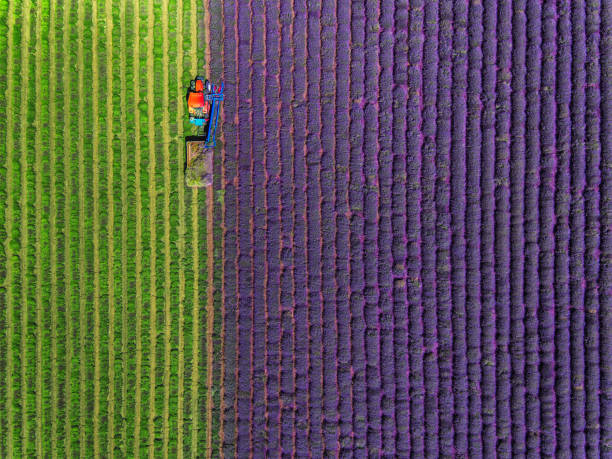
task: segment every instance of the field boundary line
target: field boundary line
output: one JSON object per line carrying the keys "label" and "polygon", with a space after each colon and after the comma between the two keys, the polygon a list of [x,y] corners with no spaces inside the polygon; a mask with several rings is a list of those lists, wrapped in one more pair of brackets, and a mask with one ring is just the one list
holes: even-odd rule
{"label": "field boundary line", "polygon": [[[73,276],[71,266],[71,252],[70,225],[72,208],[71,203],[72,190],[71,183],[72,177],[70,160],[64,160],[64,193],[65,197],[64,220],[64,249],[65,253],[64,262],[64,293],[66,305],[65,318],[66,324],[65,369],[66,373],[65,382],[65,421],[64,425],[65,451],[66,457],[72,457],[71,430],[71,389],[73,349],[72,344],[72,286]],[[63,133],[63,146],[65,152],[71,152],[70,109],[71,103],[70,92],[71,94],[70,78],[66,77],[70,71],[70,56],[68,52],[69,44],[69,20],[71,3],[64,5],[63,20],[62,52],[63,62],[63,104],[64,108],[63,117],[64,126]]]}
{"label": "field boundary line", "polygon": [[[206,327],[206,366],[207,370],[206,391],[206,458],[210,459],[212,456],[212,397],[213,375],[213,351],[214,303],[213,291],[214,289],[214,248],[213,229],[214,207],[214,196],[213,185],[212,183],[207,187],[206,194],[207,199],[206,220],[207,250],[207,288],[206,311],[207,326]],[[211,58],[210,45],[210,0],[204,0],[204,29],[205,43],[204,47],[205,59],[204,67],[206,75],[210,76],[210,62]]]}
{"label": "field boundary line", "polygon": [[[27,213],[27,182],[26,178],[27,164],[27,144],[26,140],[27,126],[27,119],[26,108],[28,104],[28,85],[23,85],[21,89],[20,128],[20,148],[21,156],[20,160],[21,176],[20,211],[20,247],[19,254],[20,260],[21,314],[20,361],[21,365],[21,380],[20,389],[23,402],[21,406],[21,454],[26,456],[29,431],[28,427],[26,394],[26,372],[27,368],[26,347],[28,304],[27,299],[27,258],[28,236]],[[25,0],[23,6],[23,15],[24,23],[21,33],[22,37],[21,42],[21,80],[27,82],[29,62],[30,30],[30,0]]]}
{"label": "field boundary line", "polygon": [[162,0],[162,53],[163,81],[162,108],[163,123],[162,130],[162,144],[164,160],[164,287],[164,320],[165,324],[164,339],[164,392],[163,415],[163,457],[167,459],[169,454],[169,438],[170,434],[169,425],[170,384],[171,370],[170,364],[171,356],[170,340],[171,332],[171,301],[170,294],[171,290],[170,261],[170,171],[169,144],[170,144],[169,127],[169,89],[168,26],[169,21],[168,14],[168,0]]}
{"label": "field boundary line", "polygon": [[[93,159],[93,265],[93,280],[94,294],[93,298],[94,314],[94,341],[93,345],[94,361],[94,399],[93,422],[93,451],[95,458],[100,456],[100,441],[99,437],[100,427],[100,307],[100,224],[99,217],[100,207],[99,202],[100,198],[99,185],[99,138],[100,134],[99,121],[99,82],[98,59],[98,12],[97,1],[93,1],[92,6],[92,83],[93,143],[92,147]],[[112,100],[112,96],[108,96],[106,100]]]}
{"label": "field boundary line", "polygon": [[[36,397],[36,432],[35,437],[36,453],[38,457],[42,457],[43,453],[42,448],[43,405],[42,398],[43,383],[42,378],[42,337],[43,333],[42,322],[43,313],[42,304],[42,286],[41,233],[42,219],[41,213],[42,201],[42,175],[41,158],[42,154],[41,125],[41,99],[37,96],[35,104],[35,117],[34,121],[35,129],[35,196],[35,250],[36,254],[35,269],[36,284],[35,289],[36,313],[36,381],[35,385]],[[36,14],[35,31],[37,44],[42,42],[41,8],[39,8]],[[40,75],[42,46],[36,46],[35,63],[36,74]],[[35,94],[41,94],[41,85],[40,78],[35,78]]]}
{"label": "field boundary line", "polygon": [[7,65],[6,63],[7,87],[5,95],[7,124],[6,144],[7,160],[7,174],[6,178],[7,192],[7,201],[5,225],[7,240],[3,242],[7,262],[5,279],[7,318],[7,358],[6,387],[7,393],[5,411],[7,418],[7,457],[14,457],[14,419],[13,410],[14,394],[12,368],[13,370],[13,313],[13,285],[12,281],[13,271],[13,251],[11,247],[13,215],[13,163],[14,141],[13,132],[14,128],[13,113],[13,95],[14,91],[13,66],[14,27],[15,23],[15,3],[10,1],[8,9]]}
{"label": "field boundary line", "polygon": [[155,452],[155,421],[156,413],[155,400],[157,355],[157,305],[156,274],[157,254],[156,245],[157,241],[156,224],[157,213],[156,208],[157,199],[155,174],[156,170],[155,132],[154,87],[153,83],[154,73],[153,51],[154,45],[154,15],[153,0],[147,0],[147,55],[146,59],[147,77],[148,152],[149,156],[148,166],[149,202],[149,227],[150,263],[150,297],[149,329],[150,333],[149,366],[149,394],[148,433],[149,437],[148,444],[149,457],[153,459]]}
{"label": "field boundary line", "polygon": [[[191,456],[195,459],[197,450],[198,412],[199,358],[199,258],[198,238],[199,236],[198,213],[198,188],[192,188],[191,211],[192,220],[193,272],[193,307],[192,311],[193,329],[193,351],[191,397],[191,417],[192,421],[191,430]],[[191,72],[195,76],[197,72],[197,5],[196,0],[190,0],[190,42]]]}
{"label": "field boundary line", "polygon": [[49,107],[50,117],[49,122],[50,144],[50,257],[51,268],[50,270],[51,282],[50,298],[51,308],[51,415],[51,456],[56,459],[58,455],[57,434],[58,412],[58,339],[57,270],[57,206],[56,195],[57,191],[56,182],[56,119],[57,113],[56,106],[57,78],[56,42],[56,25],[57,6],[56,2],[50,2],[49,51],[50,60]]}
{"label": "field boundary line", "polygon": [[184,433],[183,429],[184,413],[184,373],[185,369],[184,354],[184,312],[185,290],[185,232],[185,185],[183,173],[183,167],[184,155],[183,150],[184,146],[182,142],[183,132],[184,101],[181,95],[183,72],[183,55],[182,51],[183,41],[183,0],[177,0],[177,44],[179,49],[177,53],[177,105],[178,149],[179,153],[178,170],[178,200],[179,217],[178,240],[179,262],[179,305],[178,348],[178,393],[177,416],[177,458],[182,459],[184,454]]}
{"label": "field boundary line", "polygon": [[107,174],[108,225],[107,234],[108,256],[107,260],[108,284],[108,397],[107,417],[108,423],[107,442],[107,453],[109,458],[114,457],[115,413],[115,373],[114,368],[115,352],[115,299],[114,290],[115,286],[114,277],[114,217],[114,152],[112,144],[113,132],[113,45],[112,33],[114,25],[110,0],[105,0],[105,9],[106,73],[106,134]]}
{"label": "field boundary line", "polygon": [[140,57],[139,53],[140,41],[140,0],[134,0],[134,39],[133,74],[134,96],[135,158],[135,179],[136,201],[136,295],[136,370],[134,422],[134,435],[133,439],[134,447],[134,456],[139,456],[142,394],[141,389],[142,353],[142,281],[141,277],[142,269],[142,201],[140,184],[141,174],[140,112],[138,106],[140,102],[139,91],[139,65]]}

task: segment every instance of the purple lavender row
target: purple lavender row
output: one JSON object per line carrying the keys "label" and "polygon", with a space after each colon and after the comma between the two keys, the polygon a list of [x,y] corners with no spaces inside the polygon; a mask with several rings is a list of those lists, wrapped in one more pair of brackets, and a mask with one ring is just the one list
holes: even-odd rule
{"label": "purple lavender row", "polygon": [[331,0],[323,0],[321,10],[320,50],[321,60],[320,91],[321,115],[321,158],[320,181],[321,194],[320,199],[321,223],[321,266],[322,322],[323,366],[322,370],[323,414],[322,420],[324,452],[325,457],[337,457],[339,450],[338,412],[339,400],[337,371],[338,363],[338,328],[336,294],[338,288],[335,276],[335,264],[338,254],[335,244],[335,236],[337,217],[335,206],[334,174],[335,166],[335,142],[336,106],[335,101],[336,71],[335,54],[337,27],[335,2]]}
{"label": "purple lavender row", "polygon": [[252,76],[250,61],[251,21],[251,12],[250,3],[241,3],[238,7],[237,23],[238,31],[238,100],[240,104],[238,111],[239,133],[238,182],[239,186],[238,207],[238,364],[237,413],[237,457],[248,457],[252,452],[252,436],[254,432],[252,421],[252,404],[251,400],[252,388],[253,344],[252,340],[253,320],[253,239],[252,235],[253,221],[253,166],[252,161],[253,147],[252,143],[251,108],[247,102],[252,98],[251,84]]}
{"label": "purple lavender row", "polygon": [[267,211],[266,228],[267,249],[266,254],[267,269],[266,286],[266,318],[267,322],[266,353],[266,428],[267,436],[265,456],[279,457],[281,450],[281,364],[281,268],[280,264],[281,220],[281,154],[279,141],[280,119],[280,61],[280,38],[279,5],[275,2],[265,2],[265,63],[265,94],[266,102],[264,115],[266,120],[265,136],[266,160],[266,207]]}
{"label": "purple lavender row", "polygon": [[340,454],[344,457],[351,455],[353,447],[352,431],[353,405],[351,355],[351,311],[349,305],[349,289],[350,285],[349,268],[349,188],[349,116],[350,62],[347,48],[350,44],[350,0],[338,0],[337,6],[336,61],[336,113],[335,136],[335,153],[336,223],[335,240],[336,248],[337,318],[336,318],[338,338],[337,382],[338,386],[340,425]]}
{"label": "purple lavender row", "polygon": [[[509,173],[510,151],[511,87],[512,28],[511,21],[511,2],[507,0],[500,0],[497,9],[498,18],[497,27],[497,52],[495,132],[495,158],[494,193],[495,209],[494,216],[495,240],[494,244],[495,254],[495,263],[494,267],[495,277],[496,371],[496,402],[497,452],[503,457],[508,457],[513,451],[511,434],[512,424],[510,398],[511,400],[511,386],[510,381],[511,373],[510,356],[516,354],[515,348],[511,350],[510,335],[510,226],[510,178]],[[518,440],[518,453],[522,451],[520,439]]]}
{"label": "purple lavender row", "polygon": [[252,125],[251,138],[252,148],[253,200],[252,218],[253,246],[252,260],[253,266],[253,310],[251,395],[252,439],[251,452],[254,457],[263,457],[266,453],[266,442],[269,434],[265,428],[266,424],[267,397],[266,390],[266,358],[267,352],[266,331],[269,325],[267,318],[266,278],[269,274],[266,256],[267,242],[267,214],[269,210],[266,205],[266,179],[265,160],[266,155],[265,144],[265,118],[267,110],[267,101],[264,94],[265,76],[264,61],[266,57],[264,44],[265,36],[264,0],[252,0],[250,4],[252,33],[250,54],[252,95],[251,103],[252,109],[251,113]]}
{"label": "purple lavender row", "polygon": [[321,271],[321,194],[320,190],[321,160],[321,104],[320,97],[321,63],[320,51],[321,47],[320,32],[321,7],[320,0],[309,0],[307,4],[308,12],[307,35],[307,134],[306,143],[307,183],[306,193],[307,203],[307,242],[308,300],[309,367],[308,371],[309,389],[309,433],[308,442],[309,452],[316,457],[321,457],[323,453],[322,431],[322,310]]}
{"label": "purple lavender row", "polygon": [[540,140],[540,84],[541,62],[541,5],[539,1],[527,0],[527,21],[526,30],[527,34],[526,75],[526,123],[525,218],[524,224],[525,252],[524,284],[525,324],[525,360],[526,448],[528,457],[535,458],[540,456],[540,434],[539,359],[538,320],[539,296],[539,273],[537,268],[539,256],[538,228],[539,216],[538,200],[540,149],[539,144]]}
{"label": "purple lavender row", "polygon": [[450,228],[451,254],[452,336],[453,341],[452,352],[452,378],[454,409],[454,451],[457,456],[468,456],[468,394],[466,324],[466,240],[465,236],[466,196],[466,152],[465,145],[467,124],[467,79],[468,37],[467,31],[468,21],[468,1],[459,1],[454,3],[453,14],[453,45],[454,55],[452,65],[452,134],[450,158],[452,169],[450,180],[450,203],[451,223]]}
{"label": "purple lavender row", "polygon": [[570,457],[571,445],[570,383],[570,340],[569,327],[570,305],[569,278],[569,243],[570,236],[569,215],[570,193],[570,134],[571,128],[570,105],[572,88],[571,73],[571,34],[570,1],[564,0],[557,2],[557,12],[558,18],[557,35],[556,98],[556,139],[557,171],[555,189],[555,284],[555,373],[557,457]]}
{"label": "purple lavender row", "polygon": [[395,404],[396,396],[394,346],[394,313],[393,309],[392,242],[391,216],[392,212],[392,196],[391,192],[393,183],[392,169],[393,155],[392,149],[393,67],[393,49],[394,0],[384,0],[380,3],[379,66],[379,127],[378,132],[379,154],[379,195],[378,274],[380,328],[381,352],[380,350],[382,430],[382,454],[388,457],[396,456],[396,417]]}
{"label": "purple lavender row", "polygon": [[306,152],[307,94],[306,87],[307,13],[306,0],[294,0],[293,41],[295,69],[293,73],[294,93],[293,105],[294,147],[294,227],[293,231],[295,318],[295,346],[294,350],[296,387],[295,452],[298,456],[306,455],[309,449],[308,443],[309,425],[309,383],[308,379],[309,357],[309,341],[307,281],[306,240],[307,217],[306,212]]}
{"label": "purple lavender row", "polygon": [[495,137],[495,94],[496,72],[496,40],[497,2],[493,0],[484,1],[483,20],[484,24],[483,39],[482,104],[481,130],[482,134],[481,167],[481,303],[481,344],[482,388],[483,457],[490,457],[496,454],[496,392],[495,325],[495,282],[494,259],[494,201]]}
{"label": "purple lavender row", "polygon": [[293,121],[291,105],[293,90],[292,77],[294,70],[292,51],[292,12],[290,2],[280,2],[281,41],[280,62],[280,131],[281,179],[280,183],[281,199],[281,270],[280,274],[281,332],[281,357],[280,368],[281,388],[281,450],[284,456],[294,451],[295,413],[294,332],[294,312],[295,306],[293,268],[293,165],[295,154],[293,142]]}
{"label": "purple lavender row", "polygon": [[224,27],[223,52],[223,77],[227,99],[223,105],[223,124],[224,154],[223,159],[225,174],[225,180],[224,187],[225,191],[224,238],[224,296],[223,301],[225,305],[223,352],[223,358],[225,359],[223,381],[224,394],[223,405],[223,452],[226,457],[234,457],[236,453],[236,414],[235,410],[236,392],[236,383],[235,372],[237,367],[236,340],[237,309],[232,306],[237,304],[237,249],[237,203],[238,191],[234,185],[237,174],[237,160],[239,153],[237,142],[237,130],[235,121],[237,114],[237,82],[235,78],[237,66],[236,57],[236,37],[234,33],[235,11],[233,5],[224,1],[223,6]]}
{"label": "purple lavender row", "polygon": [[434,199],[436,175],[435,161],[436,149],[436,87],[438,68],[438,2],[425,2],[424,19],[425,34],[423,56],[423,77],[422,126],[423,141],[422,145],[421,192],[421,249],[422,263],[421,267],[423,323],[423,367],[425,379],[425,398],[424,402],[425,420],[425,456],[436,458],[439,454],[438,436],[439,424],[438,392],[439,388],[437,319],[436,314],[436,290],[435,205]]}
{"label": "purple lavender row", "polygon": [[438,25],[439,31],[437,89],[437,115],[435,144],[436,148],[435,214],[436,280],[435,288],[437,309],[439,392],[438,402],[439,418],[439,454],[447,457],[453,454],[453,439],[454,433],[453,402],[452,360],[453,340],[451,314],[452,309],[450,280],[451,268],[450,251],[451,247],[450,182],[451,178],[450,163],[451,137],[451,88],[452,82],[453,16],[451,0],[444,0],[439,3]]}
{"label": "purple lavender row", "polygon": [[[396,355],[401,355],[399,346],[407,344],[409,359],[407,364],[401,360],[396,363],[396,372],[403,368],[401,376],[402,386],[410,401],[409,428],[399,430],[398,453],[408,449],[416,458],[425,455],[425,409],[435,409],[437,403],[429,390],[426,394],[424,370],[424,338],[423,309],[425,302],[422,296],[424,274],[421,270],[429,252],[423,246],[422,223],[421,184],[431,183],[431,179],[425,179],[422,157],[424,152],[424,143],[428,134],[423,125],[424,108],[423,65],[425,35],[424,30],[424,1],[410,2],[409,13],[398,15],[397,19],[405,29],[402,33],[408,35],[398,42],[396,70],[404,66],[403,59],[408,58],[408,69],[406,77],[400,74],[398,84],[396,95],[403,100],[407,95],[406,116],[400,110],[394,117],[398,135],[407,137],[398,139],[399,152],[402,157],[398,158],[394,174],[399,180],[397,207],[394,212],[400,226],[394,233],[402,236],[396,243],[406,240],[407,252],[402,248],[399,252],[406,261],[399,259],[406,276],[406,286],[400,285],[400,292],[406,294],[406,303],[402,305],[403,297],[396,304],[396,323],[408,311],[408,324],[399,328],[402,332],[408,327],[406,338],[396,340]],[[406,38],[408,49],[407,56],[401,52]],[[431,168],[430,154],[424,166]],[[402,151],[407,153],[404,159]]]}
{"label": "purple lavender row", "polygon": [[600,15],[601,1],[587,0],[586,7],[586,157],[586,188],[584,193],[585,209],[585,301],[585,332],[584,351],[585,355],[586,431],[587,455],[593,457],[601,457],[600,438],[600,388],[600,325],[599,321],[600,305],[599,275],[600,269],[600,214],[601,152],[601,97],[600,86],[601,80],[600,45],[601,20]]}
{"label": "purple lavender row", "polygon": [[553,288],[554,276],[554,205],[555,185],[554,180],[557,163],[555,147],[555,130],[556,108],[554,91],[555,87],[556,33],[556,13],[555,2],[549,0],[544,2],[542,10],[542,66],[541,83],[540,170],[540,233],[539,237],[540,251],[539,263],[540,283],[539,331],[540,353],[540,392],[539,396],[541,405],[541,455],[552,458],[556,448],[556,426],[555,419],[556,399],[554,389],[554,292]]}
{"label": "purple lavender row", "polygon": [[511,104],[512,108],[510,134],[510,271],[509,279],[510,285],[510,325],[511,387],[512,451],[524,456],[526,452],[525,373],[525,363],[524,288],[524,266],[525,250],[524,231],[525,209],[525,148],[526,74],[526,0],[519,0],[513,4],[512,28],[511,89],[512,87]]}
{"label": "purple lavender row", "polygon": [[571,393],[571,451],[573,456],[583,458],[586,454],[585,421],[585,369],[584,346],[584,293],[583,284],[584,280],[585,226],[584,192],[585,188],[585,94],[586,75],[585,68],[586,51],[585,34],[585,9],[584,0],[572,1],[571,17],[572,25],[572,63],[571,134],[572,155],[570,161],[571,178],[569,272],[571,309],[569,319],[570,329]]}
{"label": "purple lavender row", "polygon": [[470,3],[468,17],[468,36],[469,40],[468,61],[468,74],[467,103],[468,117],[466,129],[466,211],[465,219],[466,255],[466,309],[468,384],[469,388],[468,409],[468,456],[478,458],[483,456],[482,444],[481,355],[481,336],[480,332],[481,321],[480,242],[481,214],[480,209],[481,135],[481,121],[482,55],[483,25],[482,21],[483,9],[482,4]]}
{"label": "purple lavender row", "polygon": [[[391,245],[393,285],[393,342],[395,390],[394,402],[395,408],[396,442],[396,454],[405,457],[410,456],[410,429],[418,423],[411,420],[410,400],[414,401],[417,407],[422,407],[423,398],[422,369],[422,359],[420,366],[409,367],[409,358],[413,355],[420,360],[422,353],[422,326],[415,338],[421,338],[421,342],[409,348],[408,333],[408,311],[417,311],[419,327],[420,323],[419,299],[415,302],[407,297],[407,274],[410,270],[413,278],[418,279],[420,275],[418,258],[419,242],[419,198],[411,199],[409,209],[406,194],[406,166],[408,161],[413,169],[412,179],[418,181],[420,170],[420,133],[418,127],[407,130],[407,116],[406,106],[408,82],[408,9],[408,0],[396,1],[394,15],[393,79],[392,108],[392,153],[391,219],[392,237]],[[420,113],[419,88],[415,83],[411,120],[418,119]],[[417,396],[410,397],[410,375],[420,382],[420,390]],[[408,249],[407,226],[407,214],[411,221],[410,228],[415,235]],[[407,150],[406,145],[406,132],[411,134],[416,146]],[[415,33],[413,41],[418,49],[422,49],[422,36]],[[407,263],[407,250],[416,253],[414,263]],[[412,77],[417,79],[420,85],[420,72],[410,67]],[[423,425],[421,408],[420,420],[421,456],[423,451],[422,445]],[[422,21],[422,4],[420,10]],[[422,59],[417,56],[419,64]]]}
{"label": "purple lavender row", "polygon": [[377,456],[381,454],[381,368],[380,353],[381,339],[379,318],[378,253],[378,156],[379,152],[378,135],[379,59],[378,53],[379,33],[379,15],[380,3],[376,0],[366,0],[365,5],[366,18],[365,49],[365,74],[363,99],[365,120],[363,144],[364,162],[363,212],[364,218],[364,247],[363,256],[365,288],[364,293],[365,304],[364,315],[366,328],[365,333],[367,425],[367,448],[369,456]]}
{"label": "purple lavender row", "polygon": [[601,146],[602,150],[601,219],[602,232],[600,245],[602,258],[600,266],[600,286],[602,294],[600,314],[601,328],[604,332],[601,338],[601,354],[602,358],[601,385],[602,394],[601,399],[602,426],[601,439],[603,457],[612,457],[612,365],[610,359],[612,352],[612,216],[611,210],[612,190],[612,79],[611,71],[612,65],[612,6],[609,1],[604,1],[602,9],[601,66]]}
{"label": "purple lavender row", "polygon": [[353,397],[353,455],[359,458],[367,456],[367,408],[365,339],[364,294],[365,283],[363,262],[364,210],[363,188],[365,184],[363,173],[363,143],[365,118],[362,101],[364,96],[364,82],[365,6],[362,2],[353,2],[351,10],[351,73],[350,94],[351,102],[350,121],[349,202],[351,219],[350,224],[350,293],[351,323],[351,352],[353,381],[352,385]]}

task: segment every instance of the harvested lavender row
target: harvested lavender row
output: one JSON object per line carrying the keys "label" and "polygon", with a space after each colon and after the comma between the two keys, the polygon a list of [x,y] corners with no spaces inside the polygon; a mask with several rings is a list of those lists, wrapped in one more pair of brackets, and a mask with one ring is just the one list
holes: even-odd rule
{"label": "harvested lavender row", "polygon": [[223,107],[224,295],[223,455],[227,457],[432,457],[456,455],[475,457],[598,455],[609,453],[610,431],[610,267],[610,131],[609,32],[611,4],[592,0],[501,1],[345,0],[253,0],[239,3],[223,2],[222,61],[227,96]]}

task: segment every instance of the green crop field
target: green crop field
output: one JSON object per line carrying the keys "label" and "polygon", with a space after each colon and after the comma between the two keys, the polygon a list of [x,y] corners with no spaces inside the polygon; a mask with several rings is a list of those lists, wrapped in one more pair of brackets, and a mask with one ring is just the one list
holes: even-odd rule
{"label": "green crop field", "polygon": [[204,4],[192,0],[17,1],[0,2],[0,199],[0,279],[0,457],[198,457],[218,451],[218,395],[210,391],[206,351],[214,334],[205,332],[207,308],[206,193],[183,186],[184,136],[193,133],[186,119],[185,91],[191,78],[204,70]]}

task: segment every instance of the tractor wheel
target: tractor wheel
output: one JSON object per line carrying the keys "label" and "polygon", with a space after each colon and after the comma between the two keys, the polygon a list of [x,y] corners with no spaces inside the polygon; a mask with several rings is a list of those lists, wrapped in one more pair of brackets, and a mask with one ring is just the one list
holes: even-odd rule
{"label": "tractor wheel", "polygon": [[191,80],[190,83],[190,90],[195,92],[195,80]]}

